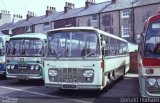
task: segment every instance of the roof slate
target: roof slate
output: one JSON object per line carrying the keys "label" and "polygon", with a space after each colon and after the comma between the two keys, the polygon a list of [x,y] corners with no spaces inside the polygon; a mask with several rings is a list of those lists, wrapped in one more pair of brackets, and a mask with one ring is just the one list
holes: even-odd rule
{"label": "roof slate", "polygon": [[111,11],[123,9],[132,7],[132,3],[133,3],[137,0],[116,0],[116,3],[112,3],[109,5],[103,10],[102,11],[102,12],[106,12]]}
{"label": "roof slate", "polygon": [[53,21],[65,19],[69,18],[82,16],[94,14],[101,12],[107,12],[111,11],[124,9],[127,8],[131,8],[132,6],[134,7],[146,5],[157,3],[160,3],[160,0],[116,0],[116,3],[111,3],[111,1],[107,1],[105,2],[99,3],[92,5],[87,8],[83,7],[79,8],[77,8],[70,10],[66,13],[64,13],[64,11],[53,13],[52,15],[48,16],[44,15],[36,17],[33,17],[28,20],[24,19],[17,22],[13,24],[14,23],[7,23],[1,26],[0,25],[0,30],[5,30],[15,28],[22,27],[35,24],[43,23]]}
{"label": "roof slate", "polygon": [[134,7],[139,6],[147,5],[151,4],[160,3],[160,0],[137,0],[140,1],[136,3],[135,2]]}
{"label": "roof slate", "polygon": [[58,20],[60,20],[70,18],[76,17],[76,14],[81,12],[84,8],[85,7],[80,7],[82,8],[78,8],[70,10],[66,13],[62,12],[64,13],[56,18],[55,17],[55,21]]}
{"label": "roof slate", "polygon": [[47,16],[39,21],[35,23],[38,24],[48,22],[53,21],[58,17],[64,13],[62,12],[58,12],[54,13],[52,15],[48,16]]}
{"label": "roof slate", "polygon": [[117,10],[121,10],[122,9],[135,7],[140,6],[152,4],[156,3],[160,3],[160,0],[116,0],[116,3],[112,3],[109,5],[103,10],[101,11],[103,12],[107,12]]}
{"label": "roof slate", "polygon": [[82,16],[87,15],[96,14],[100,12],[102,10],[108,5],[112,3],[109,1],[106,2],[99,3],[89,6],[88,8],[84,8],[83,11],[82,11],[79,13],[74,16]]}
{"label": "roof slate", "polygon": [[42,19],[46,17],[44,14],[43,16],[33,17],[28,20],[25,19],[25,22],[20,24],[21,25],[17,25],[17,27],[23,27],[35,24]]}
{"label": "roof slate", "polygon": [[26,21],[26,19],[21,19],[23,20],[20,20],[13,24],[13,23],[8,26],[2,29],[4,30],[13,29],[13,28],[17,28],[17,26],[18,26]]}
{"label": "roof slate", "polygon": [[0,30],[2,30],[6,28],[11,25],[13,25],[13,23],[6,23],[0,26]]}

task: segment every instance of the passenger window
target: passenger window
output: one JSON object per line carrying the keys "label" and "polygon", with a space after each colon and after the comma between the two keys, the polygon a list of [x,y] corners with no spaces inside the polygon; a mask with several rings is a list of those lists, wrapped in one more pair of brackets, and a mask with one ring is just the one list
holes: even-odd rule
{"label": "passenger window", "polygon": [[118,54],[117,51],[117,43],[116,39],[110,38],[110,55],[113,56]]}
{"label": "passenger window", "polygon": [[109,40],[110,38],[106,36],[105,35],[104,39],[106,46],[104,47],[105,55],[106,56],[110,56],[110,45],[109,47],[110,43]]}
{"label": "passenger window", "polygon": [[122,47],[123,51],[122,54],[128,54],[128,47],[126,42],[122,42]]}
{"label": "passenger window", "polygon": [[118,51],[118,55],[122,55],[123,53],[123,48],[122,41],[118,40],[117,41]]}

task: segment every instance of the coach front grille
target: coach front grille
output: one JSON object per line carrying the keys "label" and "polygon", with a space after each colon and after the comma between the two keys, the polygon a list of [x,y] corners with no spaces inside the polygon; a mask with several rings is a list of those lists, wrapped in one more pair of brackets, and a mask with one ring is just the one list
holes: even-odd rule
{"label": "coach front grille", "polygon": [[[87,81],[86,80],[87,78],[83,76],[83,71],[86,69],[76,68],[51,68],[49,69],[56,70],[58,74],[58,75],[54,77],[48,76],[50,81],[53,82],[60,82],[75,83],[86,83]],[[91,79],[90,82],[94,82],[93,81],[94,76],[89,79]]]}
{"label": "coach front grille", "polygon": [[37,74],[35,75],[40,74],[41,74],[41,68],[40,65],[38,70],[33,69],[35,70],[31,70],[31,66],[33,65],[27,64],[23,64],[17,65],[18,64],[14,65],[14,69],[7,69],[7,72],[10,74]]}

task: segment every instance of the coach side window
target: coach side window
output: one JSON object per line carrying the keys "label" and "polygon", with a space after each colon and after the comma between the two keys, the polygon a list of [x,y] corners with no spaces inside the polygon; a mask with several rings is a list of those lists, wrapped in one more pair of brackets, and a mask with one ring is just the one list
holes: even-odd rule
{"label": "coach side window", "polygon": [[118,40],[117,40],[118,52],[119,55],[122,55],[123,53],[123,48],[122,41]]}
{"label": "coach side window", "polygon": [[111,56],[116,55],[117,55],[117,43],[116,39],[112,38],[110,38],[110,49],[111,53],[110,54]]}
{"label": "coach side window", "polygon": [[128,47],[126,42],[122,42],[123,53],[121,54],[127,54],[128,52]]}
{"label": "coach side window", "polygon": [[109,43],[110,39],[109,41],[110,38],[106,36],[104,38],[105,44],[106,44],[104,48],[105,54],[105,56],[109,56],[110,54],[110,46],[109,48],[110,42]]}

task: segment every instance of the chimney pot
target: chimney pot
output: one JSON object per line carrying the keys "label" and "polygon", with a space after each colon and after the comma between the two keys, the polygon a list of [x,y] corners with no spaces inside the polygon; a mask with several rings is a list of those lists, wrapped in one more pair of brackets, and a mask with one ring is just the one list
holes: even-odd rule
{"label": "chimney pot", "polygon": [[89,8],[88,7],[95,4],[95,0],[86,0],[85,4],[85,8]]}
{"label": "chimney pot", "polygon": [[67,11],[73,9],[74,8],[74,4],[72,3],[67,2],[64,4],[66,4],[64,8],[64,12],[66,13]]}
{"label": "chimney pot", "polygon": [[48,5],[47,9],[48,8],[46,11],[46,16],[48,16],[54,13],[55,11],[56,13],[56,11],[55,7],[49,7]]}
{"label": "chimney pot", "polygon": [[49,10],[49,6],[47,6],[47,10]]}
{"label": "chimney pot", "polygon": [[35,16],[34,13],[35,12],[28,11],[28,14],[26,16],[28,17],[26,17],[28,21],[31,17]]}

